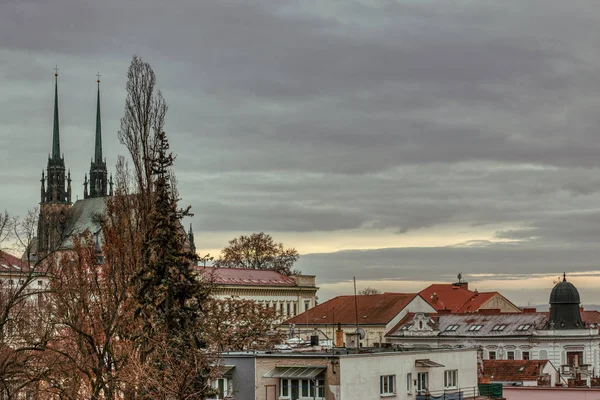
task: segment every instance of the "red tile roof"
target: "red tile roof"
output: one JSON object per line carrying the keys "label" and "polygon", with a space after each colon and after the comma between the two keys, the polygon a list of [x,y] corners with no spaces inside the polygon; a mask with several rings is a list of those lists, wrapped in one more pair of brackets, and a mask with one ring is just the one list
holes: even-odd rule
{"label": "red tile roof", "polygon": [[[387,324],[415,298],[418,294],[394,293],[383,293],[385,294],[365,295],[356,296],[358,307],[358,314],[359,324]],[[285,322],[285,324],[310,325],[330,325],[339,323],[351,325],[356,323],[355,296],[338,296],[290,319]]]}
{"label": "red tile roof", "polygon": [[549,361],[547,360],[483,360],[483,376],[490,377],[491,381],[515,382],[530,381],[536,381],[538,377],[542,374],[543,369]]}
{"label": "red tile roof", "polygon": [[446,309],[456,313],[468,300],[472,298],[475,292],[465,289],[453,284],[433,284],[418,293],[433,307],[438,311]]}
{"label": "red tile roof", "polygon": [[456,312],[462,313],[471,312],[476,312],[484,305],[495,296],[500,294],[497,292],[474,292],[470,299],[467,300]]}
{"label": "red tile roof", "polygon": [[19,258],[11,254],[4,251],[0,250],[0,272],[21,272],[26,268],[26,263]]}
{"label": "red tile roof", "polygon": [[292,277],[287,276],[277,272],[269,270],[243,269],[239,268],[226,268],[204,267],[198,267],[199,273],[206,274],[213,283],[223,285],[263,286],[296,286],[296,280]]}

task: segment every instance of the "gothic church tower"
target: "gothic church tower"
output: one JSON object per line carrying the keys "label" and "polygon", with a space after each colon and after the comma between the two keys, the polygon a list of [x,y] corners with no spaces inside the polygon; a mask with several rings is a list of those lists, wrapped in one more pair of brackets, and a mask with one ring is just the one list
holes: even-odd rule
{"label": "gothic church tower", "polygon": [[65,228],[68,221],[68,216],[71,206],[71,184],[70,171],[66,172],[64,158],[60,151],[59,119],[58,96],[58,69],[56,69],[55,78],[54,118],[53,131],[52,152],[49,156],[45,176],[42,170],[41,189],[40,211],[38,223],[38,258],[58,248]]}
{"label": "gothic church tower", "polygon": [[[107,196],[107,171],[106,162],[102,156],[101,116],[100,107],[100,75],[98,74],[97,85],[98,83],[97,98],[96,127],[95,142],[95,152],[94,157],[91,162],[89,178],[89,182],[86,174],[84,181],[84,199],[102,197]],[[110,181],[110,195],[112,196],[113,188],[112,175]],[[88,191],[88,184],[89,186],[89,194]]]}

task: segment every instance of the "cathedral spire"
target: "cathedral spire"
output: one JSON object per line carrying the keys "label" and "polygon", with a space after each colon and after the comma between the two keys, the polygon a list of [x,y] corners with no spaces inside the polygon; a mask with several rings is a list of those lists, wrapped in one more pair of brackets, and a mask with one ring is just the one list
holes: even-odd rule
{"label": "cathedral spire", "polygon": [[101,127],[101,123],[100,100],[100,75],[98,72],[97,77],[97,82],[98,86],[97,95],[97,101],[96,124],[95,148],[95,155],[94,162],[98,163],[102,162],[102,148]]}
{"label": "cathedral spire", "polygon": [[[89,182],[84,182],[84,199],[103,197],[107,196],[107,189],[108,184],[107,179],[107,172],[106,163],[103,159],[102,150],[101,125],[100,98],[100,75],[98,72],[97,77],[97,107],[96,122],[95,145],[95,151],[91,163],[89,177]],[[89,183],[89,194],[87,191],[87,183]]]}
{"label": "cathedral spire", "polygon": [[55,68],[55,89],[54,112],[53,138],[52,151],[52,159],[59,159],[61,155],[60,152],[59,122],[58,99],[58,88],[57,84],[58,78],[58,67]]}

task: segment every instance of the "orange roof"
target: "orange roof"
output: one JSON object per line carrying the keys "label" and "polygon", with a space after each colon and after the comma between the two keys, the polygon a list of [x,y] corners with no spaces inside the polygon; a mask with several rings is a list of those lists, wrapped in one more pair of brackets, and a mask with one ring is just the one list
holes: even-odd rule
{"label": "orange roof", "polygon": [[550,361],[546,360],[483,360],[483,376],[488,377],[493,381],[513,382],[534,381],[541,375],[544,367]]}
{"label": "orange roof", "polygon": [[456,312],[463,313],[472,312],[476,312],[481,307],[495,296],[500,294],[497,292],[474,292],[470,299],[465,302]]}
{"label": "orange roof", "polygon": [[472,298],[475,292],[465,289],[453,284],[433,284],[418,293],[433,307],[437,310],[449,310],[452,312],[457,312],[468,300]]}
{"label": "orange roof", "polygon": [[[419,294],[393,293],[383,293],[385,294],[365,295],[360,295],[356,296],[358,307],[358,324],[387,324],[413,300]],[[356,324],[356,319],[355,296],[339,296],[317,306],[286,321],[285,324],[307,325],[330,325],[340,323],[347,325]]]}

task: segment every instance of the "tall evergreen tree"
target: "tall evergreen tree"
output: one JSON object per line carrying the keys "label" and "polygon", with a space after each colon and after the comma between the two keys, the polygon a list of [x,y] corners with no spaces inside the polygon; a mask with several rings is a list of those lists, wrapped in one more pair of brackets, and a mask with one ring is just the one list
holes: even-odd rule
{"label": "tall evergreen tree", "polygon": [[[192,268],[197,257],[185,248],[186,235],[180,222],[183,217],[190,216],[189,207],[185,209],[178,209],[172,174],[173,156],[169,151],[169,145],[165,132],[159,132],[157,140],[156,157],[152,165],[152,172],[154,191],[154,206],[149,217],[149,229],[143,255],[146,261],[135,277],[137,307],[135,314],[144,322],[140,338],[143,361],[147,363],[154,376],[149,380],[147,390],[150,397],[181,398],[202,398],[208,391],[209,363],[203,351],[205,346],[201,338],[203,313],[202,306],[208,296],[208,290],[196,277]],[[181,373],[186,371],[190,372],[181,380]]]}

